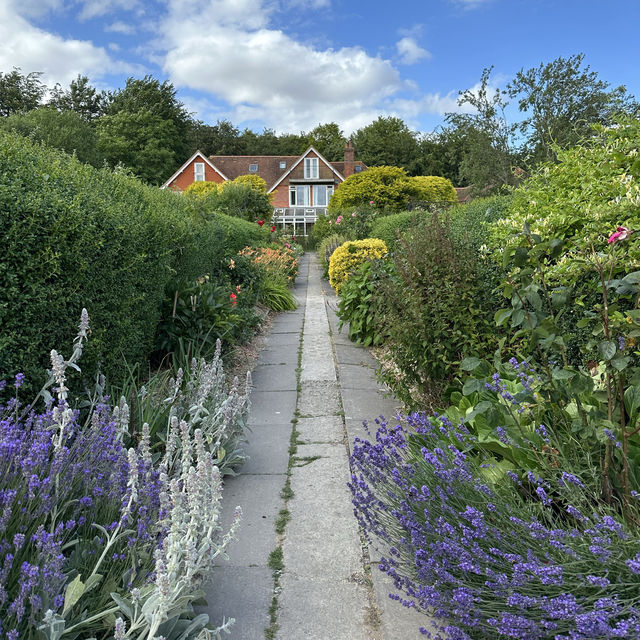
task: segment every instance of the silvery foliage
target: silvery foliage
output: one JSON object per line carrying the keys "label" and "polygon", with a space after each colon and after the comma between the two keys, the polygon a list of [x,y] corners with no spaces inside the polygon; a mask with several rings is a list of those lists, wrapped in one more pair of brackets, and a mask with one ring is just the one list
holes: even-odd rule
{"label": "silvery foliage", "polygon": [[[179,369],[176,379],[170,382],[171,393],[163,402],[171,405],[171,424],[167,438],[167,449],[176,455],[180,447],[180,440],[175,436],[174,418],[185,421],[191,429],[200,429],[207,448],[213,456],[216,464],[223,474],[230,473],[246,459],[240,447],[246,440],[245,433],[250,404],[251,374],[247,373],[244,389],[241,390],[238,378],[234,378],[232,385],[228,388],[221,355],[221,343],[218,339],[212,362],[193,359],[186,383],[183,370]],[[170,441],[176,444],[175,450]]]}
{"label": "silvery foliage", "polygon": [[[227,457],[222,442],[240,442],[248,410],[248,397],[251,381],[249,373],[244,396],[239,394],[237,377],[228,393],[220,356],[221,346],[219,340],[213,361],[209,364],[202,360],[191,365],[195,373],[181,392],[182,371],[174,383],[174,396],[169,399],[176,409],[174,414],[183,414],[187,420],[172,416],[164,457],[157,462],[162,488],[158,536],[163,542],[155,551],[154,580],[141,589],[133,588],[128,599],[111,593],[115,606],[93,614],[86,622],[116,615],[113,640],[213,640],[229,630],[235,620],[231,618],[215,629],[207,628],[209,618],[205,613],[189,619],[180,617],[186,612],[193,612],[193,602],[205,595],[201,588],[211,577],[215,559],[222,555],[237,532],[241,516],[240,506],[236,507],[231,528],[224,534],[220,522],[222,490],[222,476],[217,463]],[[129,532],[124,528],[138,495],[138,461],[152,462],[149,428],[145,423],[138,449],[129,448],[128,455],[130,472],[129,499],[123,504],[120,521],[111,534],[102,528],[105,539],[104,549],[88,579],[83,583],[79,576],[67,588],[65,599],[79,600],[85,592],[93,588],[99,568],[116,540]],[[66,360],[54,350],[51,354],[52,370],[50,378],[39,395],[51,398],[47,391],[54,383],[58,402],[53,411],[58,430],[53,444],[60,447],[72,413],[67,404],[66,369],[70,367],[79,371],[77,363],[88,335],[89,321],[87,311],[83,308],[80,326],[71,358]],[[63,616],[48,609],[38,630],[49,640],[58,640],[76,628],[66,628]],[[112,412],[120,424],[122,434],[128,433],[129,411],[125,401]]]}

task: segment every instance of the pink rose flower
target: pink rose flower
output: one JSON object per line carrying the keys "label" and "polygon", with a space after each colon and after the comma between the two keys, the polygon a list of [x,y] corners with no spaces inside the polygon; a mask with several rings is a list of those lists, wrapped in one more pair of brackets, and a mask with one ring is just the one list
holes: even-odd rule
{"label": "pink rose flower", "polygon": [[618,226],[616,231],[608,239],[608,243],[611,244],[625,239],[634,232],[625,227]]}

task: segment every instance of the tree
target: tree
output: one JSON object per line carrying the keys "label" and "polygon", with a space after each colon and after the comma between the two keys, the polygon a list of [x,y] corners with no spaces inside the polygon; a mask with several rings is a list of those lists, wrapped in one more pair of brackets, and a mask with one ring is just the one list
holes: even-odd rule
{"label": "tree", "polygon": [[189,131],[189,151],[192,153],[198,150],[202,151],[206,155],[243,155],[246,151],[246,145],[242,138],[239,130],[229,120],[218,120],[215,125],[207,125],[199,121],[192,124]]}
{"label": "tree", "polygon": [[440,176],[448,179],[453,183],[460,186],[466,186],[466,182],[461,179],[459,174],[465,147],[464,138],[457,129],[447,127],[443,127],[432,133],[423,135],[420,141],[420,158],[415,164],[415,174],[429,176]]}
{"label": "tree", "polygon": [[307,146],[313,145],[328,161],[333,162],[344,160],[344,149],[346,144],[346,140],[343,133],[338,124],[334,123],[328,123],[324,124],[319,124],[308,134],[307,141]]}
{"label": "tree", "polygon": [[65,90],[58,84],[53,88],[51,97],[48,102],[49,105],[61,111],[70,110],[79,114],[82,118],[88,122],[92,122],[103,114],[107,104],[107,94],[103,91],[99,92],[89,84],[89,79],[85,76],[79,74],[76,79],[71,81],[69,89]]}
{"label": "tree", "polygon": [[409,129],[402,119],[395,117],[381,117],[355,133],[354,142],[359,159],[370,167],[383,166],[394,166],[401,167],[410,173],[415,173],[415,163],[419,160],[420,150],[416,134]]}
{"label": "tree", "polygon": [[526,71],[522,69],[508,86],[509,96],[518,98],[519,110],[530,115],[518,126],[527,138],[527,144],[534,161],[555,160],[554,143],[565,149],[575,145],[582,139],[594,135],[592,124],[609,124],[617,113],[624,112],[629,113],[637,110],[638,106],[623,85],[609,90],[609,83],[599,79],[597,74],[588,65],[583,67],[584,53],[565,58],[560,57],[551,62]]}
{"label": "tree", "polygon": [[351,175],[337,188],[330,201],[329,206],[330,214],[349,207],[372,203],[377,209],[389,209],[397,211],[406,208],[409,202],[416,194],[415,186],[411,182],[404,169],[391,166],[372,167],[363,172]]}
{"label": "tree", "polygon": [[188,133],[192,125],[192,120],[184,105],[176,98],[176,91],[172,84],[166,81],[161,83],[150,75],[141,79],[128,78],[125,88],[109,94],[106,114],[97,120],[97,124],[100,140],[100,147],[109,161],[114,164],[121,163],[133,170],[135,174],[153,184],[161,184],[175,169],[177,164],[184,161],[189,155]]}
{"label": "tree", "polygon": [[97,120],[98,147],[108,162],[113,166],[121,163],[132,170],[137,176],[151,184],[160,184],[170,175],[176,164],[176,154],[173,148],[178,134],[172,121],[146,111],[130,112],[124,110],[112,115],[106,115]]}
{"label": "tree", "polygon": [[479,88],[475,91],[469,90],[460,93],[458,100],[460,106],[467,104],[474,108],[475,113],[447,113],[444,118],[451,126],[449,135],[461,138],[464,149],[459,170],[459,177],[473,186],[477,193],[488,193],[498,191],[505,185],[515,184],[513,168],[516,158],[512,145],[513,127],[508,124],[504,115],[504,109],[506,105],[505,92],[499,89],[493,89],[489,85],[492,67],[483,69]]}
{"label": "tree", "polygon": [[102,163],[102,158],[98,150],[98,138],[94,128],[83,119],[79,114],[72,111],[66,111],[60,112],[51,107],[40,107],[24,113],[15,113],[0,122],[0,126],[6,130],[10,130],[71,154],[75,153],[80,161],[99,167]]}
{"label": "tree", "polygon": [[0,73],[0,116],[6,116],[16,113],[20,113],[29,111],[38,107],[47,89],[45,85],[40,81],[41,72],[32,72],[26,75],[22,75],[20,68],[14,67],[13,71],[6,74]]}

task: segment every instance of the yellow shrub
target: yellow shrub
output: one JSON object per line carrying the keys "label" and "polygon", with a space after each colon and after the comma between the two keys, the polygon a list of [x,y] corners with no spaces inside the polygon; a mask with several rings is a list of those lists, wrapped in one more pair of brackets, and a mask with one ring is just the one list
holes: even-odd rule
{"label": "yellow shrub", "polygon": [[207,196],[212,192],[216,192],[219,190],[219,186],[217,183],[209,181],[198,181],[191,184],[186,188],[184,193],[188,195],[203,197]]}
{"label": "yellow shrub", "polygon": [[246,184],[259,191],[265,193],[267,192],[267,185],[265,180],[259,176],[255,174],[244,174],[235,178],[233,182],[240,184]]}
{"label": "yellow shrub", "polygon": [[384,256],[387,252],[387,248],[383,240],[372,238],[362,240],[350,241],[343,244],[335,250],[331,256],[329,263],[329,277],[330,283],[338,295],[342,286],[348,279],[351,274],[366,260],[380,258]]}

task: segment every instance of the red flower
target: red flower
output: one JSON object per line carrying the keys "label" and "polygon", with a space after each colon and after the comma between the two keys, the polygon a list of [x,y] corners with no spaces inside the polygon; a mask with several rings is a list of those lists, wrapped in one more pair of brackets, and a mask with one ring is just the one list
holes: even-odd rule
{"label": "red flower", "polygon": [[609,237],[608,242],[609,244],[624,240],[634,232],[625,227],[618,226],[616,231]]}
{"label": "red flower", "polygon": [[276,226],[274,224],[271,228],[271,232],[274,232],[276,230]]}
{"label": "red flower", "polygon": [[265,224],[265,220],[261,220],[257,221],[257,224],[261,227]]}
{"label": "red flower", "polygon": [[230,300],[232,305],[235,305],[237,302],[237,298],[236,294],[232,293],[230,295]]}

